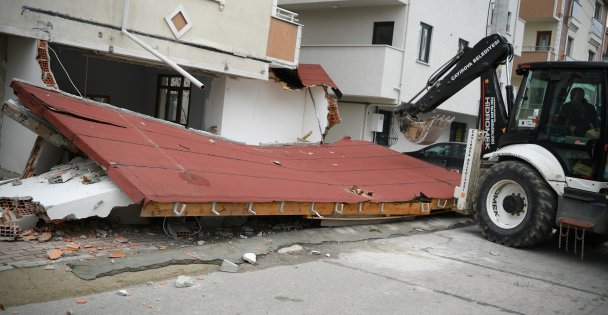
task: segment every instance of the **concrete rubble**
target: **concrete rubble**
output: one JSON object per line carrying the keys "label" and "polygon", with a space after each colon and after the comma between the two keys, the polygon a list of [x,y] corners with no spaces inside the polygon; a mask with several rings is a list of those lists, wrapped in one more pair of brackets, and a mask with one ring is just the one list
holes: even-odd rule
{"label": "concrete rubble", "polygon": [[232,262],[225,259],[224,259],[220,267],[220,270],[224,272],[227,272],[234,273],[238,272],[239,266],[236,264]]}
{"label": "concrete rubble", "polygon": [[304,249],[301,245],[295,244],[293,245],[288,247],[282,248],[277,251],[279,254],[283,254],[292,253],[304,250]]}
{"label": "concrete rubble", "polygon": [[255,264],[257,260],[256,258],[256,254],[254,253],[245,253],[242,258],[245,261],[251,264]]}
{"label": "concrete rubble", "polygon": [[[21,185],[16,186],[5,183],[0,186],[0,207],[2,214],[0,221],[0,240],[14,239],[23,232],[33,228],[40,217],[46,221],[79,219],[96,216],[106,218],[115,207],[125,207],[133,204],[131,200],[107,175],[94,161],[77,157],[68,163],[51,168],[49,172],[21,180]],[[49,235],[45,234],[37,239],[43,241]]]}
{"label": "concrete rubble", "polygon": [[193,277],[181,275],[176,279],[175,283],[175,287],[180,288],[192,287],[193,286],[196,284],[196,280]]}

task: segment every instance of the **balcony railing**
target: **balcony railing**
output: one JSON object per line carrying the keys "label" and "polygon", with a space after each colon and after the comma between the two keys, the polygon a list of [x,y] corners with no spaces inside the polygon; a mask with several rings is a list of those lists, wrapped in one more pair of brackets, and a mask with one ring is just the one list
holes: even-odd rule
{"label": "balcony railing", "polygon": [[320,63],[339,87],[345,98],[368,98],[381,99],[385,101],[393,101],[397,98],[402,65],[403,51],[394,47],[383,45],[302,45],[300,56],[300,63]]}
{"label": "balcony railing", "polygon": [[522,49],[522,51],[531,52],[529,51],[538,52],[543,52],[550,51],[554,50],[550,47],[546,46],[523,46]]}
{"label": "balcony railing", "polygon": [[297,13],[286,10],[276,6],[274,6],[272,15],[277,18],[282,19],[288,21],[292,23],[297,23],[299,22],[298,15]]}
{"label": "balcony railing", "polygon": [[518,64],[525,63],[534,62],[555,61],[555,54],[553,49],[544,47],[528,46],[522,47],[522,52],[521,56],[516,56],[514,60],[514,64]]}

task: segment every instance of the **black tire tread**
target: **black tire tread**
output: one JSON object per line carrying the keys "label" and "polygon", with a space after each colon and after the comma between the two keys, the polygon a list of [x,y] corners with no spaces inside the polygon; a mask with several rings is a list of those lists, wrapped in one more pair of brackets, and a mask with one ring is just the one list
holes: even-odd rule
{"label": "black tire tread", "polygon": [[[540,243],[549,238],[555,225],[557,202],[556,194],[535,169],[524,163],[516,161],[506,161],[495,164],[480,177],[478,193],[475,204],[475,217],[485,238],[491,241],[510,247],[529,247]],[[485,206],[486,196],[491,186],[498,181],[506,178],[515,180],[526,190],[526,185],[531,191],[525,191],[528,196],[528,207],[529,217],[522,222],[521,228],[516,228],[519,232],[512,234],[506,232],[492,223],[490,219],[483,215],[486,210]]]}

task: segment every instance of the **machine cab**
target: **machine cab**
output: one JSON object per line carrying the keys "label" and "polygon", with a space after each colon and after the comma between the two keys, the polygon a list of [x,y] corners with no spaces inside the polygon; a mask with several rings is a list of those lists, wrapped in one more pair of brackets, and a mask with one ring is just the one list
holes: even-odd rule
{"label": "machine cab", "polygon": [[606,94],[606,72],[608,68],[604,63],[561,62],[559,63],[536,63],[520,65],[517,72],[524,75],[505,135],[501,140],[500,146],[515,143],[535,143],[551,151],[561,164],[566,176],[605,182],[608,178],[608,169],[606,165]]}

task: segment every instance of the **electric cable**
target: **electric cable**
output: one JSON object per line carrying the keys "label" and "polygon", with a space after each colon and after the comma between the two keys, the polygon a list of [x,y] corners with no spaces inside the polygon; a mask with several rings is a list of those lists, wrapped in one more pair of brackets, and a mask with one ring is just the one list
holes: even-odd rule
{"label": "electric cable", "polygon": [[65,73],[68,79],[80,97],[84,97],[83,96],[80,92],[76,86],[73,82],[66,69],[62,63],[56,52],[49,46],[51,45],[47,45],[48,49],[54,54]]}

